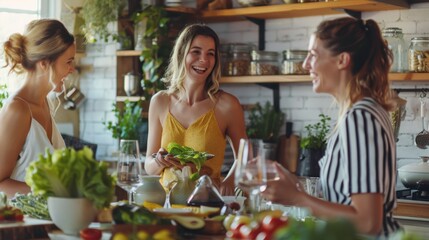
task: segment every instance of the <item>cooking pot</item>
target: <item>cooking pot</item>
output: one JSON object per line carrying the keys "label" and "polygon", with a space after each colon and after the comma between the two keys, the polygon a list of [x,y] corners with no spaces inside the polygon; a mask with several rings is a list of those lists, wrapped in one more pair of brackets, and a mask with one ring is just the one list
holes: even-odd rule
{"label": "cooking pot", "polygon": [[405,165],[398,169],[399,177],[404,186],[408,188],[413,189],[424,191],[429,191],[429,166],[428,159],[429,161],[429,156],[420,156],[422,162],[418,163],[414,163]]}

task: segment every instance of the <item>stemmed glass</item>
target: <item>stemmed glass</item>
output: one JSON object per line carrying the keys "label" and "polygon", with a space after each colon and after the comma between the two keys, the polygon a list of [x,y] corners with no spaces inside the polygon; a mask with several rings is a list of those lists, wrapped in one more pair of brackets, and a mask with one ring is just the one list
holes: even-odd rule
{"label": "stemmed glass", "polygon": [[[276,164],[274,161],[270,160],[265,160],[266,172],[266,180],[267,184],[268,184],[273,181],[277,181],[280,180],[280,176],[275,165]],[[266,205],[270,210],[272,207],[272,202],[270,201],[266,201]]]}
{"label": "stemmed glass", "polygon": [[174,172],[174,169],[172,168],[168,168],[164,170],[164,171],[162,179],[162,185],[164,188],[166,192],[166,195],[165,202],[163,207],[166,208],[171,208],[170,197],[171,193],[173,189],[177,184],[178,182],[178,178]]}
{"label": "stemmed glass", "polygon": [[140,178],[141,172],[142,174],[142,169],[140,160],[139,145],[137,140],[127,140],[121,139],[120,144],[120,149],[119,158],[117,166],[117,184],[127,192],[128,196],[128,200],[131,205],[132,202],[132,192],[141,184]]}
{"label": "stemmed glass", "polygon": [[265,154],[263,146],[262,140],[258,139],[241,139],[237,156],[237,160],[235,174],[235,182],[238,187],[249,195],[250,205],[250,211],[255,212],[259,211],[261,203],[260,192],[266,190],[267,184]]}

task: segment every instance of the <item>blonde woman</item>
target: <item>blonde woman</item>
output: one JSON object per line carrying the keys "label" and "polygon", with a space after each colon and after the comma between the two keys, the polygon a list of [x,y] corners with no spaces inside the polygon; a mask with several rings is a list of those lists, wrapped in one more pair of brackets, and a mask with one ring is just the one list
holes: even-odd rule
{"label": "blonde woman", "polygon": [[200,24],[195,24],[186,27],[177,38],[166,75],[167,90],[157,93],[151,100],[149,110],[149,126],[147,156],[145,163],[145,169],[150,174],[161,174],[165,168],[174,166],[181,167],[177,159],[168,157],[164,158],[159,153],[155,159],[150,154],[166,149],[169,142],[175,142],[193,148],[198,151],[203,151],[216,155],[213,159],[207,160],[201,173],[209,175],[214,183],[221,188],[221,193],[233,195],[234,183],[233,166],[225,179],[221,180],[221,168],[224,158],[225,147],[228,139],[233,146],[233,150],[237,152],[240,138],[246,138],[243,110],[237,98],[219,89],[220,70],[219,39],[216,33],[210,27]]}
{"label": "blonde woman", "polygon": [[25,75],[25,80],[22,86],[9,100],[0,113],[0,191],[5,192],[10,198],[17,192],[26,193],[31,190],[24,181],[26,170],[30,162],[38,159],[39,154],[43,154],[46,148],[53,149],[65,147],[62,137],[55,124],[47,99],[49,92],[61,92],[64,78],[74,70],[75,43],[74,38],[67,30],[62,23],[56,20],[44,19],[30,22],[23,34],[16,33],[11,35],[7,41],[3,44],[6,63],[5,67],[9,67],[10,71]]}

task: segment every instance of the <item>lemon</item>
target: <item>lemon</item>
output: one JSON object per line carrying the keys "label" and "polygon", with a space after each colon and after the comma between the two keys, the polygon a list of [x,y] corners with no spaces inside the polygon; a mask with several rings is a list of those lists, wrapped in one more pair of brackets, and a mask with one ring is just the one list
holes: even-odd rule
{"label": "lemon", "polygon": [[149,234],[146,232],[142,230],[138,231],[137,235],[137,239],[140,240],[145,240],[149,239]]}
{"label": "lemon", "polygon": [[160,208],[164,207],[156,203],[145,201],[144,201],[142,205],[144,205],[142,206],[148,209],[148,210],[153,211],[153,209]]}
{"label": "lemon", "polygon": [[200,207],[201,213],[209,215],[214,214],[220,212],[220,208],[216,207],[212,207],[201,205]]}
{"label": "lemon", "polygon": [[154,240],[162,240],[173,239],[169,231],[165,229],[164,229],[162,230],[161,230],[157,232],[152,236]]}
{"label": "lemon", "polygon": [[117,233],[113,236],[112,240],[128,240],[128,237],[123,233]]}

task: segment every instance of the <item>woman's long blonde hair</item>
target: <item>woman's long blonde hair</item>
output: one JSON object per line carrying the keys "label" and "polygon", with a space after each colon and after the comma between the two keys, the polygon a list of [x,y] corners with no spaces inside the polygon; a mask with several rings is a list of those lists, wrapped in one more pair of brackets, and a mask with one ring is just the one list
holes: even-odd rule
{"label": "woman's long blonde hair", "polygon": [[186,56],[193,40],[197,36],[207,36],[212,38],[215,43],[215,64],[213,70],[206,80],[205,88],[209,97],[214,101],[214,95],[219,91],[219,80],[221,76],[219,49],[219,39],[216,33],[209,27],[203,24],[193,24],[184,28],[183,30],[177,39],[171,55],[169,64],[163,81],[167,83],[167,93],[172,94],[178,92],[184,92],[183,82],[187,74],[185,63]]}

